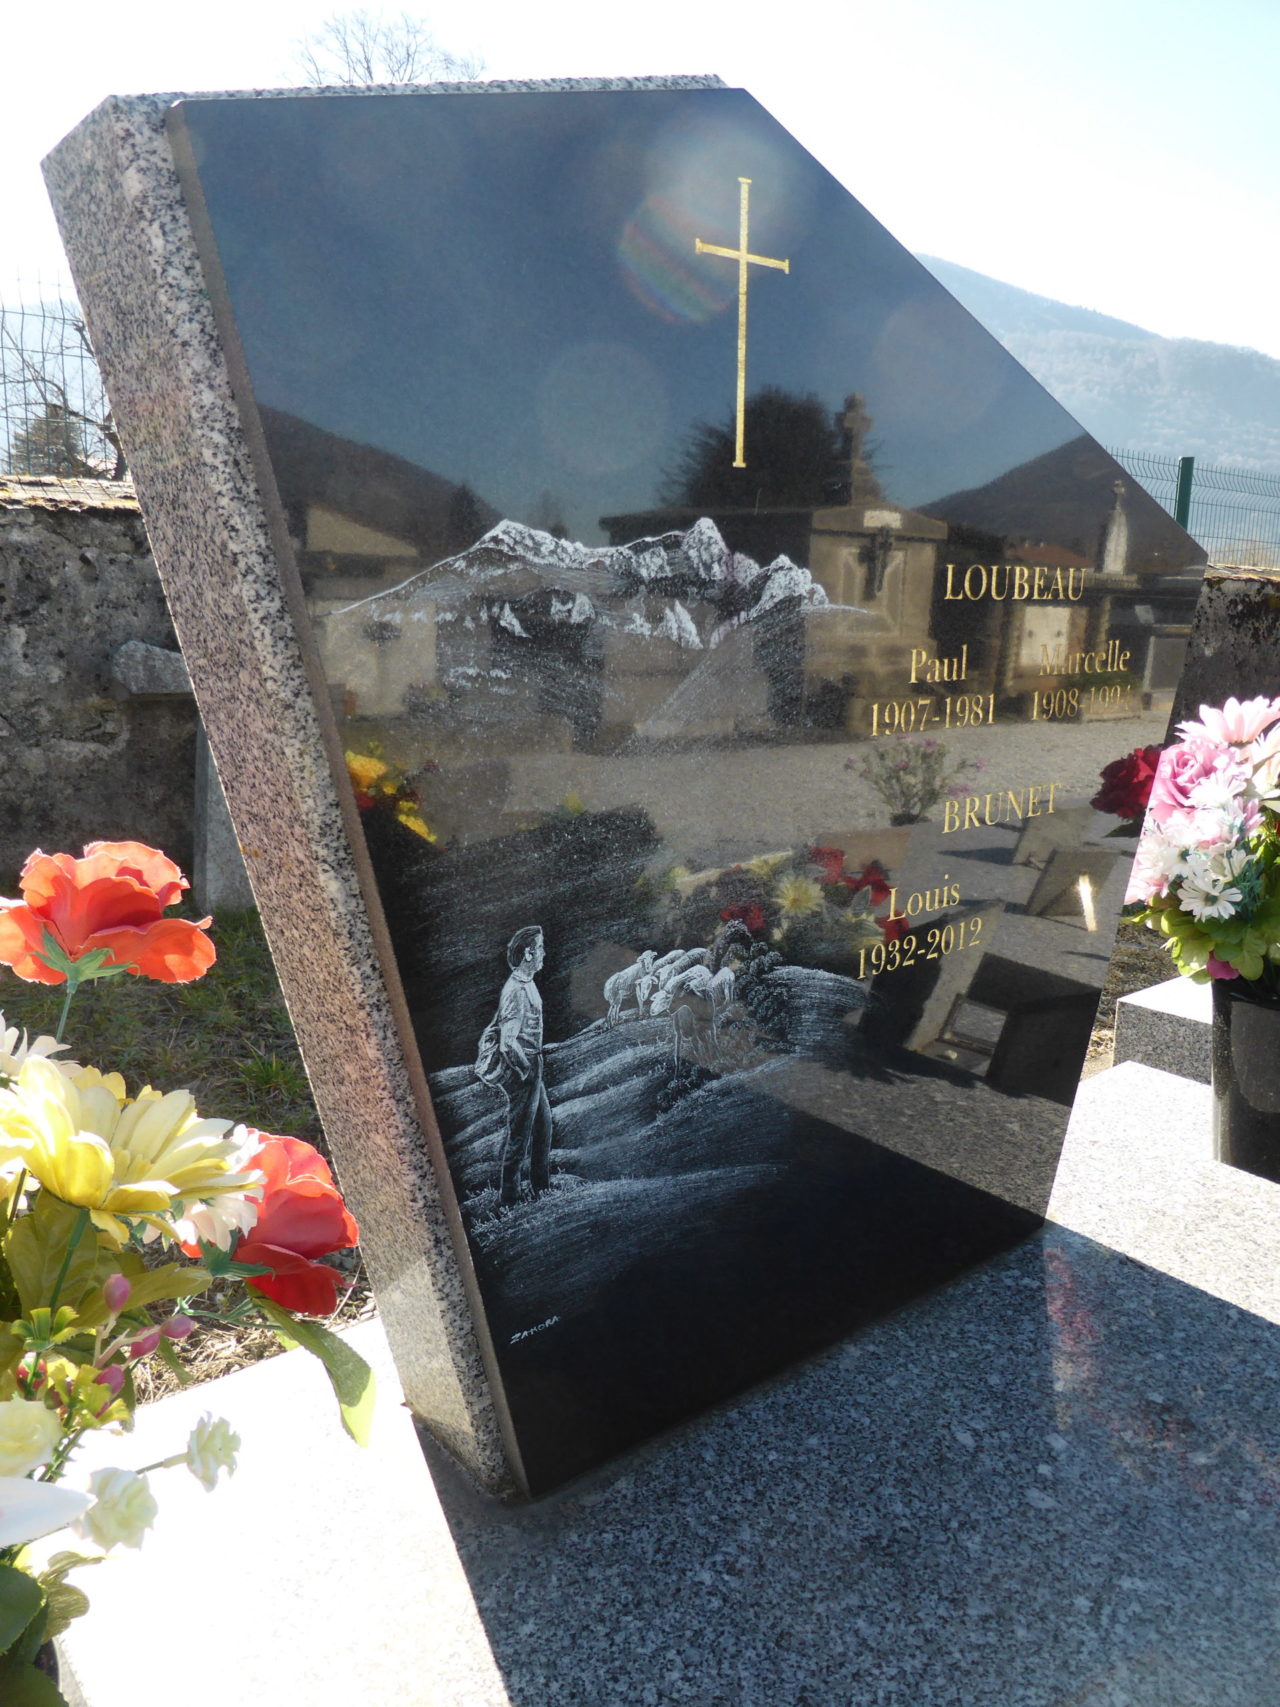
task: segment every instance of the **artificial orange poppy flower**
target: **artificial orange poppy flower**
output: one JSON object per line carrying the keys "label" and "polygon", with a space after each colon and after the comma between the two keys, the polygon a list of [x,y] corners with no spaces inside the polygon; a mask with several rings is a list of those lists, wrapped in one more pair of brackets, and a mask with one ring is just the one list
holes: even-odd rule
{"label": "artificial orange poppy flower", "polygon": [[23,899],[0,903],[0,960],[26,981],[61,985],[67,973],[46,960],[46,930],[69,960],[76,961],[99,949],[107,951],[105,964],[165,982],[189,982],[204,975],[217,956],[205,930],[212,919],[197,922],[161,916],[189,885],[177,866],[162,853],[138,842],[95,842],[86,847],[80,860],[66,854],[47,855],[37,849],[26,862],[20,878]]}

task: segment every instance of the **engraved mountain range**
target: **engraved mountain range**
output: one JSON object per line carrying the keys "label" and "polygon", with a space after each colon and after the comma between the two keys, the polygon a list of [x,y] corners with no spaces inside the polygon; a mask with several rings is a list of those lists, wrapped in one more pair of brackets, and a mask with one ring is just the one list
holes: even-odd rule
{"label": "engraved mountain range", "polygon": [[617,546],[588,546],[509,519],[501,520],[472,546],[389,589],[330,614],[326,621],[332,631],[355,621],[399,626],[429,605],[440,623],[488,618],[516,638],[529,638],[529,621],[575,626],[594,622],[629,634],[666,639],[691,650],[714,649],[738,628],[793,600],[802,608],[827,608],[830,600],[808,571],[783,554],[765,565],[729,548],[713,521],[703,517],[687,528]]}

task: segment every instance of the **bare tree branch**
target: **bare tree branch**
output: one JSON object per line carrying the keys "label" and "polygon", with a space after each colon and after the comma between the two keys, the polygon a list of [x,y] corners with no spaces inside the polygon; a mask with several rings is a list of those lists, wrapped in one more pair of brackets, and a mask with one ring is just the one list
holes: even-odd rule
{"label": "bare tree branch", "polygon": [[82,321],[68,303],[43,303],[12,309],[0,308],[0,457],[15,472],[64,474],[84,478],[125,478],[125,458]]}
{"label": "bare tree branch", "polygon": [[380,14],[363,10],[329,16],[317,32],[299,44],[299,63],[307,82],[314,86],[370,86],[379,84],[442,81],[474,81],[482,74],[484,64],[475,56],[457,56],[437,44],[426,21],[403,11],[397,19],[386,19]]}

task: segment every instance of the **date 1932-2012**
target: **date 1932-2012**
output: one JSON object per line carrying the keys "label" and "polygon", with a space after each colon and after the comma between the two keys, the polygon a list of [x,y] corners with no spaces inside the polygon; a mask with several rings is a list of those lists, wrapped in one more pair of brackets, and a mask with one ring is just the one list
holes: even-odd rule
{"label": "date 1932-2012", "polygon": [[859,978],[895,971],[923,961],[936,960],[951,953],[978,946],[981,941],[984,919],[976,915],[969,918],[918,929],[896,940],[887,940],[859,949]]}

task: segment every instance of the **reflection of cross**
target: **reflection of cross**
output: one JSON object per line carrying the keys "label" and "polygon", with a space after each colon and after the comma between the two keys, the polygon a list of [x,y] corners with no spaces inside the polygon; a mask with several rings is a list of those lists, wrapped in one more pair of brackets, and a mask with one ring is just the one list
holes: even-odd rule
{"label": "reflection of cross", "polygon": [[738,322],[735,467],[745,467],[744,440],[748,264],[759,264],[789,273],[789,260],[781,260],[752,254],[748,250],[748,209],[750,178],[739,177],[740,201],[739,247],[735,250],[695,240],[695,253],[715,255],[738,262]]}

